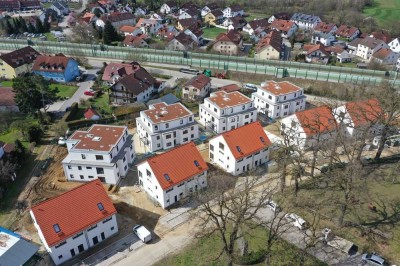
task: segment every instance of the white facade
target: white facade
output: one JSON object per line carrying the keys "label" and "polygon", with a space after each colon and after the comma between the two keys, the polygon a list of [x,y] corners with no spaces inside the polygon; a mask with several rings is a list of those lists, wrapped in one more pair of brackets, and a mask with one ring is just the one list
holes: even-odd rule
{"label": "white facade", "polygon": [[142,187],[151,198],[159,203],[162,208],[166,208],[178,202],[189,195],[193,192],[200,189],[207,187],[207,171],[205,171],[200,174],[194,176],[184,181],[179,184],[177,184],[166,190],[163,190],[158,181],[155,175],[148,162],[147,161],[137,166],[139,178],[139,182]]}
{"label": "white facade", "polygon": [[149,151],[154,151],[164,149],[169,149],[181,144],[184,144],[197,139],[199,136],[198,129],[198,125],[195,121],[194,114],[180,103],[173,104],[168,106],[166,103],[159,103],[158,104],[150,105],[149,110],[143,111],[140,112],[140,117],[136,118],[137,132],[142,143],[145,144]]}
{"label": "white facade", "polygon": [[[356,55],[366,60],[370,60],[373,54],[377,51],[382,48],[388,48],[388,45],[382,41],[378,41],[379,44],[375,45],[377,46],[369,46],[363,45],[363,42],[359,43],[357,48]],[[366,37],[369,38],[371,37]]]}
{"label": "white facade", "polygon": [[31,209],[30,214],[34,225],[38,233],[40,239],[55,264],[58,265],[64,262],[85,251],[110,237],[114,235],[118,232],[118,227],[116,218],[115,214],[108,218],[101,221],[96,224],[92,224],[85,229],[79,232],[73,236],[68,238],[60,243],[54,246],[49,246],[46,241],[40,227],[37,223],[34,214]]}
{"label": "white facade", "polygon": [[244,10],[232,11],[231,7],[228,7],[224,9],[223,10],[224,17],[228,18],[230,17],[243,16],[244,14]]}
{"label": "white facade", "polygon": [[316,33],[312,35],[312,41],[310,41],[314,44],[316,44],[320,43],[326,46],[330,46],[332,42],[336,39],[334,35],[330,33],[328,34],[318,33]]}
{"label": "white facade", "polygon": [[192,18],[192,17],[188,12],[184,11],[180,13],[178,19],[180,20],[185,19]]}
{"label": "white facade", "polygon": [[[76,148],[80,140],[78,139],[72,139],[76,133],[73,135],[66,141],[69,154],[67,156],[63,161],[63,166],[64,172],[68,181],[73,181],[84,182],[91,181],[97,178],[101,180],[103,183],[112,184],[117,184],[121,177],[125,177],[128,171],[129,165],[135,160],[135,153],[132,135],[128,135],[127,127],[124,127],[124,132],[112,146],[110,150],[100,150],[92,149]],[[84,141],[95,141],[101,143],[101,139],[97,140],[96,130],[90,130],[86,133],[82,131],[83,138],[88,138]],[[109,134],[113,134],[113,126],[107,126],[95,125],[91,128],[94,129],[100,127],[100,129]]]}
{"label": "white facade", "polygon": [[121,82],[117,82],[112,88],[112,94],[110,97],[111,101],[115,104],[122,104],[140,102],[144,102],[149,101],[154,90],[154,86],[153,85],[149,85],[146,89],[142,91],[138,94],[130,93],[126,88]]}
{"label": "white facade", "polygon": [[[200,124],[211,129],[217,133],[222,133],[242,126],[252,122],[255,122],[257,118],[257,111],[252,100],[239,92],[226,93],[225,91],[219,91],[211,94],[209,98],[204,99],[204,103],[200,105],[199,110],[200,119],[199,120]],[[225,99],[232,99],[228,105],[220,101],[225,101]],[[240,101],[234,101],[238,94],[241,99]]]}
{"label": "white facade", "polygon": [[[211,92],[211,81],[212,80],[207,77],[210,81],[206,83],[202,81],[207,79],[203,77],[200,77],[202,74],[196,77],[192,78],[191,82],[187,83],[182,89],[182,95],[183,99],[191,100],[195,100],[203,98],[210,92]],[[200,83],[205,85],[201,88],[197,86],[196,87],[191,84],[195,82],[200,78],[201,79]]]}
{"label": "white facade", "polygon": [[209,145],[209,154],[210,160],[217,164],[221,168],[225,171],[233,175],[238,175],[246,172],[252,169],[265,163],[269,160],[269,148],[267,147],[245,157],[240,159],[236,159],[225,140],[222,134],[210,140]]}
{"label": "white facade", "polygon": [[165,14],[169,14],[175,12],[177,9],[177,7],[172,7],[170,6],[166,3],[165,3],[161,6],[160,11],[161,13]]}
{"label": "white facade", "polygon": [[[284,89],[283,85],[282,93],[277,94],[273,91],[268,90],[268,87],[263,87],[267,84],[265,82],[261,84],[261,87],[258,87],[256,92],[252,93],[252,99],[256,108],[258,112],[266,115],[270,118],[274,119],[281,118],[288,116],[294,113],[305,109],[306,99],[303,89],[292,84],[287,82],[282,82],[281,84],[287,84],[294,88],[298,88],[299,89],[289,90]],[[273,87],[280,88],[279,83]]]}
{"label": "white facade", "polygon": [[388,44],[391,50],[396,53],[400,53],[400,42],[399,38],[396,38],[394,39]]}

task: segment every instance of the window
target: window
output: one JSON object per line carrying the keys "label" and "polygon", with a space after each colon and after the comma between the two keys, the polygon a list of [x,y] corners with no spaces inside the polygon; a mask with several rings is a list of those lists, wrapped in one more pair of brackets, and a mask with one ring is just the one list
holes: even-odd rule
{"label": "window", "polygon": [[155,130],[158,130],[158,125],[155,125]]}
{"label": "window", "polygon": [[126,157],[124,155],[123,162],[127,161],[126,160]]}
{"label": "window", "polygon": [[242,108],[243,111],[245,109],[245,105],[243,105]]}
{"label": "window", "polygon": [[165,125],[166,128],[169,128],[169,124],[167,122]]}
{"label": "window", "polygon": [[160,140],[160,136],[157,136],[156,139],[159,140]]}
{"label": "window", "polygon": [[114,229],[114,226],[110,228],[111,231],[115,230]]}
{"label": "window", "polygon": [[245,119],[249,118],[249,117],[248,113],[246,116],[245,114]]}
{"label": "window", "polygon": [[96,170],[97,174],[104,174],[104,169],[102,168],[96,167]]}
{"label": "window", "polygon": [[85,154],[81,154],[82,159],[86,159],[86,155]]}
{"label": "window", "polygon": [[268,99],[272,100],[272,96],[270,95],[269,94]]}
{"label": "window", "polygon": [[79,233],[72,238],[75,239],[81,236],[82,234],[83,236],[83,232],[81,232]]}
{"label": "window", "polygon": [[186,138],[183,138],[183,142],[187,142],[188,140],[187,136]]}
{"label": "window", "polygon": [[80,175],[80,179],[84,179],[84,176],[82,175]]}
{"label": "window", "polygon": [[193,118],[191,117],[189,117],[189,121],[191,122]]}
{"label": "window", "polygon": [[97,206],[100,211],[103,211],[104,209],[104,207],[102,203],[100,201],[98,204],[97,202]]}
{"label": "window", "polygon": [[88,176],[89,180],[90,179],[94,178],[94,176]]}
{"label": "window", "polygon": [[214,146],[210,144],[209,148],[210,148],[211,151],[214,151]]}
{"label": "window", "polygon": [[148,177],[151,177],[151,172],[147,169],[146,168],[146,173]]}
{"label": "window", "polygon": [[91,167],[86,167],[86,169],[90,170],[91,169],[93,168]]}
{"label": "window", "polygon": [[[61,259],[63,258],[63,255],[59,255],[58,258]],[[56,248],[57,248],[57,247],[56,246]]]}
{"label": "window", "polygon": [[169,188],[171,189],[166,190],[166,193],[173,191],[173,187]]}
{"label": "window", "polygon": [[111,220],[112,220],[112,216],[106,219],[102,222],[104,224]]}
{"label": "window", "polygon": [[166,135],[166,139],[170,139],[171,138],[171,134],[167,134],[169,135]]}
{"label": "window", "polygon": [[172,146],[172,143],[170,142],[165,145],[168,147]]}
{"label": "window", "polygon": [[70,174],[70,178],[73,179],[74,177],[74,175],[72,174]]}
{"label": "window", "polygon": [[72,169],[71,165],[68,165],[68,169]]}
{"label": "window", "polygon": [[220,142],[219,145],[219,149],[225,150],[224,149],[224,144]]}
{"label": "window", "polygon": [[97,224],[93,226],[86,231],[90,231],[96,228],[97,228]]}
{"label": "window", "polygon": [[53,228],[55,232],[56,233],[62,232],[61,231],[61,230],[59,226],[59,224],[55,224],[54,223]]}
{"label": "window", "polygon": [[95,155],[96,160],[103,160],[103,156],[101,155]]}
{"label": "window", "polygon": [[82,167],[80,166],[78,166],[78,170],[82,170]]}
{"label": "window", "polygon": [[183,134],[187,134],[188,132],[188,130],[184,130],[183,133]]}
{"label": "window", "polygon": [[180,124],[183,124],[183,119],[180,119]]}

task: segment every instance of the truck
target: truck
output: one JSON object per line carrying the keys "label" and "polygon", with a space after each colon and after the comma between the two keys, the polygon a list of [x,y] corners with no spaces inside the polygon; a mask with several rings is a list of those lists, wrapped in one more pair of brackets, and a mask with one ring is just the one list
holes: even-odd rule
{"label": "truck", "polygon": [[144,243],[147,243],[152,240],[152,236],[150,232],[144,226],[140,225],[137,225],[133,227],[133,231],[136,236]]}
{"label": "truck", "polygon": [[357,253],[358,249],[358,248],[354,243],[350,241],[340,237],[333,234],[331,229],[325,227],[322,231],[324,239],[323,239],[325,244],[341,251],[349,255],[353,255]]}
{"label": "truck", "polygon": [[221,72],[214,72],[214,74],[213,74],[211,69],[204,69],[203,72],[204,75],[210,77],[216,77],[220,79],[225,79],[226,75],[226,72],[225,71]]}

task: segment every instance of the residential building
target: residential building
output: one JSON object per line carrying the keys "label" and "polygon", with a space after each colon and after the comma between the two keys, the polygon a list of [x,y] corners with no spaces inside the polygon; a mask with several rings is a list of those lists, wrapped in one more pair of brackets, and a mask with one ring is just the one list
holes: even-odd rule
{"label": "residential building", "polygon": [[187,19],[182,19],[178,20],[177,25],[177,29],[181,31],[185,30],[185,29],[190,27],[193,26],[197,26],[198,22],[197,19],[193,18],[185,18]]}
{"label": "residential building", "polygon": [[196,45],[196,44],[192,37],[183,32],[181,32],[175,36],[168,42],[166,46],[166,50],[170,50],[185,51],[192,50]]}
{"label": "residential building", "polygon": [[320,147],[324,145],[335,137],[337,133],[337,124],[330,107],[325,106],[318,107],[298,112],[281,120],[281,127],[282,135],[285,135],[289,141],[289,144],[297,147],[301,149],[306,149],[314,147]]}
{"label": "residential building", "polygon": [[235,4],[228,7],[223,10],[224,16],[224,17],[231,18],[229,17],[243,16],[244,14],[244,10],[240,5],[236,4]]}
{"label": "residential building", "polygon": [[204,17],[204,23],[212,26],[219,25],[222,23],[224,18],[223,13],[220,8],[215,10],[209,11]]}
{"label": "residential building", "polygon": [[141,141],[150,152],[163,149],[169,149],[181,144],[185,144],[198,138],[198,124],[195,122],[193,113],[180,103],[171,104],[169,105],[163,102],[150,105],[148,110],[142,111],[140,113],[140,117],[136,118],[137,132]]}
{"label": "residential building", "polygon": [[62,162],[65,175],[68,181],[74,181],[85,182],[97,179],[104,183],[111,184],[118,184],[121,177],[125,177],[128,171],[129,165],[135,160],[135,152],[133,142],[133,137],[129,134],[126,126],[115,126],[94,124],[86,131],[75,131],[66,141],[67,144],[68,154]]}
{"label": "residential building", "polygon": [[352,62],[352,60],[354,56],[354,55],[347,52],[348,51],[344,51],[336,55],[337,61],[341,63],[345,63]]}
{"label": "residential building", "polygon": [[268,18],[268,22],[271,23],[276,19],[285,20],[290,20],[292,16],[293,15],[286,12],[282,12],[280,13],[276,13],[271,16]]}
{"label": "residential building", "polygon": [[238,31],[234,30],[230,30],[226,33],[220,33],[216,38],[216,40],[212,47],[213,47],[213,50],[222,54],[233,55],[237,55],[242,48],[243,46],[243,37]]}
{"label": "residential building", "polygon": [[252,100],[238,91],[230,92],[230,93],[223,91],[218,91],[211,93],[210,97],[204,99],[204,103],[200,104],[199,111],[200,118],[199,123],[217,133],[222,133],[242,126],[250,123],[256,121],[257,117],[257,111]]}
{"label": "residential building", "polygon": [[274,19],[276,20],[273,20],[270,26],[271,30],[272,29],[278,30],[281,34],[283,38],[290,38],[296,32],[298,27],[295,22],[287,20]]}
{"label": "residential building", "polygon": [[390,47],[390,49],[396,53],[400,53],[400,38],[396,38],[394,39],[388,43],[389,47]]}
{"label": "residential building", "polygon": [[247,25],[247,22],[243,17],[239,16],[237,17],[229,17],[225,19],[222,23],[222,26],[226,27],[229,30],[235,30],[239,31],[244,29],[243,28]]}
{"label": "residential building", "polygon": [[0,1],[0,10],[2,10],[10,12],[16,11],[41,9],[42,8],[41,5],[40,1],[30,0],[25,0],[17,1],[19,0],[15,1]]}
{"label": "residential building", "polygon": [[306,55],[305,60],[306,58],[306,62],[318,62],[318,63],[322,62],[326,64],[328,62],[330,55],[330,53],[329,53],[324,45],[320,43],[321,44],[307,44],[303,46],[303,49]]}
{"label": "residential building", "polygon": [[159,21],[154,19],[150,19],[140,18],[137,23],[136,26],[136,27],[141,29],[141,30],[144,34],[151,35],[156,34],[156,33],[161,26],[160,22]]}
{"label": "residential building", "polygon": [[134,36],[130,35],[126,35],[123,41],[124,46],[131,47],[139,47],[141,48],[145,47],[149,47],[148,43],[144,40],[149,38],[148,37],[146,34],[142,34],[140,35]]}
{"label": "residential building", "polygon": [[373,60],[381,64],[390,65],[395,65],[399,57],[399,55],[391,50],[390,48],[382,48],[372,54],[371,60]]}
{"label": "residential building", "polygon": [[315,27],[314,30],[315,33],[333,34],[335,34],[335,33],[337,30],[338,29],[336,25],[332,23],[319,22]]}
{"label": "residential building", "polygon": [[75,81],[80,74],[77,61],[71,57],[67,57],[62,54],[59,54],[54,56],[46,55],[39,55],[36,59],[32,68],[33,73],[40,75],[46,79],[55,81],[60,82],[68,82]]}
{"label": "residential building", "polygon": [[40,239],[53,261],[55,265],[59,265],[71,259],[77,255],[97,245],[118,232],[118,227],[116,217],[116,210],[104,187],[98,179],[75,188],[60,195],[34,205],[30,210],[30,215],[33,221],[33,224],[37,231]]}
{"label": "residential building", "polygon": [[136,8],[133,14],[134,14],[135,17],[142,17],[146,15],[147,13],[147,9],[143,7],[136,7]]}
{"label": "residential building", "polygon": [[370,34],[370,37],[374,37],[375,38],[383,41],[388,44],[390,43],[392,39],[389,32],[385,30],[381,30],[379,31],[375,31]]}
{"label": "residential building", "polygon": [[373,54],[382,48],[388,48],[387,44],[381,40],[376,39],[372,37],[366,37],[359,42],[357,49],[356,55],[366,60],[370,60]]}
{"label": "residential building", "polygon": [[325,46],[330,46],[336,39],[334,34],[330,33],[315,32],[312,34],[312,38],[311,43],[314,44],[322,44]]}
{"label": "residential building", "polygon": [[19,112],[19,109],[15,102],[15,98],[14,100],[15,94],[12,87],[1,87],[0,92],[0,112]]}
{"label": "residential building", "polygon": [[315,28],[319,22],[320,23],[322,21],[318,16],[305,14],[301,13],[294,13],[290,20],[296,23],[300,29],[310,30]]}
{"label": "residential building", "polygon": [[333,113],[336,120],[341,129],[344,131],[347,136],[357,136],[368,133],[374,136],[381,134],[382,125],[379,123],[380,119],[384,116],[384,112],[379,102],[376,98],[372,98],[372,99],[356,101],[354,102],[348,102],[341,106],[340,106],[333,110]]}
{"label": "residential building", "polygon": [[268,81],[261,83],[261,87],[257,87],[257,91],[252,94],[252,98],[254,105],[257,109],[258,113],[264,114],[268,117],[272,119],[282,118],[290,115],[294,113],[305,109],[306,101],[306,97],[304,94],[304,89],[297,86],[290,82],[286,81],[279,82],[271,81]]}
{"label": "residential building", "polygon": [[269,159],[269,154],[271,143],[263,128],[259,122],[254,122],[221,134],[209,140],[209,154],[210,160],[216,164],[225,171],[235,176],[249,171],[266,163]]}
{"label": "residential building", "polygon": [[119,32],[123,33],[125,37],[126,36],[129,35],[136,36],[140,35],[144,33],[141,29],[140,27],[133,26],[127,25],[123,25],[119,28]]}
{"label": "residential building", "polygon": [[204,39],[203,38],[203,30],[195,25],[193,25],[184,30],[184,33],[192,38],[196,45],[200,45],[202,44]]}
{"label": "residential building", "polygon": [[151,97],[153,93],[157,92],[157,82],[155,78],[150,75],[147,71],[138,64],[134,66],[135,68],[134,72],[121,78],[111,87],[110,102],[117,104],[123,104],[139,102],[144,102],[148,101]]}
{"label": "residential building", "polygon": [[250,35],[254,35],[257,30],[265,30],[269,28],[270,24],[267,18],[264,18],[260,19],[255,19],[251,21],[249,21],[243,29],[243,31],[248,33]]}
{"label": "residential building", "polygon": [[21,235],[6,229],[7,228],[0,227],[0,264],[5,266],[10,265],[26,265],[39,249],[39,246],[38,246],[26,239]]}
{"label": "residential building", "polygon": [[269,34],[258,42],[255,48],[255,52],[254,56],[256,59],[273,60],[279,60],[282,58],[282,54],[284,51],[283,49],[284,47],[282,43],[282,38],[280,32],[275,30],[271,30]]}
{"label": "residential building", "polygon": [[137,63],[135,62],[128,63],[110,62],[112,63],[108,63],[104,70],[102,78],[102,80],[105,84],[110,86],[114,84],[121,78],[128,75],[133,73],[142,67]]}
{"label": "residential building", "polygon": [[196,10],[200,12],[200,7],[192,2],[190,1],[188,2],[187,2],[182,5],[181,6],[179,10],[179,14],[181,14],[185,11],[189,9],[194,10]]}
{"label": "residential building", "polygon": [[30,46],[25,47],[8,53],[0,54],[0,77],[8,79],[12,79],[22,74],[29,73],[32,69],[33,64],[35,59],[41,54]]}
{"label": "residential building", "polygon": [[182,199],[190,195],[194,192],[203,189],[207,187],[207,175],[208,167],[194,143],[190,143],[179,146],[164,153],[156,155],[137,165],[137,169],[139,178],[139,184],[149,197],[163,208],[167,208],[177,203]]}
{"label": "residential building", "polygon": [[353,27],[345,25],[341,25],[336,31],[335,34],[337,38],[339,38],[343,39],[347,41],[351,41],[358,37],[359,36],[361,32],[360,31],[357,27]]}
{"label": "residential building", "polygon": [[211,78],[202,74],[193,77],[186,83],[182,90],[182,95],[183,99],[189,100],[193,100],[192,101],[201,99],[207,96],[211,91]]}
{"label": "residential building", "polygon": [[[215,10],[220,9],[220,7],[215,3],[209,3],[205,5],[201,10],[201,16],[204,17],[209,13]],[[223,12],[222,15],[223,17]]]}
{"label": "residential building", "polygon": [[176,2],[177,1],[167,1],[161,6],[160,11],[161,13],[166,14],[174,13],[178,10],[178,6]]}
{"label": "residential building", "polygon": [[162,25],[160,29],[158,31],[156,35],[158,37],[162,40],[166,40],[168,41],[173,39],[178,33],[178,31],[174,26],[170,25]]}
{"label": "residential building", "polygon": [[57,16],[64,16],[68,15],[70,11],[67,3],[62,1],[56,1],[58,2],[53,2],[51,6],[50,5],[50,9],[54,10],[57,14]]}
{"label": "residential building", "polygon": [[107,13],[103,14],[100,18],[96,20],[96,25],[97,27],[104,28],[106,21],[110,21],[113,26],[117,31],[119,30],[121,26],[126,25],[135,25],[135,17],[132,13],[126,12],[120,13],[122,12],[113,12],[111,13]]}
{"label": "residential building", "polygon": [[199,13],[198,9],[194,9],[188,8],[190,9],[181,10],[181,11],[178,17],[179,20],[184,19],[193,18],[197,20],[198,18],[199,20]]}
{"label": "residential building", "polygon": [[240,91],[242,89],[236,84],[230,84],[228,85],[223,86],[217,89],[220,89],[218,90],[224,91],[228,93],[236,91]]}
{"label": "residential building", "polygon": [[356,54],[357,53],[358,45],[363,39],[364,38],[355,38],[355,39],[348,43],[347,42],[347,46],[349,53],[354,54]]}
{"label": "residential building", "polygon": [[101,116],[97,111],[90,107],[86,110],[85,110],[84,114],[84,118],[87,120],[98,120],[102,117]]}

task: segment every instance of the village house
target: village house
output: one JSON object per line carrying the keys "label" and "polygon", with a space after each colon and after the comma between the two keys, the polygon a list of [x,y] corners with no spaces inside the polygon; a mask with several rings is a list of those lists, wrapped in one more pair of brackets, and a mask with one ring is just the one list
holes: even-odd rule
{"label": "village house", "polygon": [[58,2],[53,2],[51,6],[50,5],[50,9],[54,10],[57,14],[57,16],[64,16],[68,15],[70,11],[67,3],[62,1],[56,1]]}
{"label": "village house", "polygon": [[336,40],[335,35],[331,33],[315,32],[312,34],[312,38],[311,43],[314,44],[322,44],[325,46],[329,46]]}
{"label": "village house", "polygon": [[15,92],[14,92],[12,87],[1,87],[0,90],[0,112],[19,112],[19,109],[15,102],[14,96],[15,98]]}
{"label": "village house", "polygon": [[346,25],[342,25],[335,31],[336,38],[340,38],[350,42],[359,36],[361,32],[360,31],[357,27],[351,27]]}
{"label": "village house", "polygon": [[103,73],[102,80],[104,84],[110,86],[114,84],[121,78],[134,72],[141,67],[140,66],[139,64],[135,62],[127,63],[111,62],[106,66]]}
{"label": "village house", "polygon": [[273,119],[282,118],[290,115],[294,113],[305,109],[306,101],[306,97],[304,94],[304,89],[297,86],[290,82],[286,81],[278,82],[272,81],[269,81],[261,83],[261,87],[258,87],[256,92],[252,93],[252,98],[254,105],[257,109],[258,113],[265,114],[268,118]]}
{"label": "village house", "polygon": [[324,145],[335,137],[337,133],[337,124],[330,107],[326,106],[321,106],[310,109],[301,111],[282,119],[281,122],[281,127],[282,135],[286,136],[289,141],[289,144],[297,147],[301,149],[307,149],[318,146]]}
{"label": "village house", "polygon": [[192,26],[196,26],[196,28],[198,23],[197,19],[193,18],[188,18],[186,19],[182,19],[178,20],[176,28],[181,31]]}
{"label": "village house", "polygon": [[161,6],[160,11],[161,13],[165,14],[169,14],[174,13],[178,10],[178,6],[176,2],[177,1],[167,1]]}
{"label": "village house", "polygon": [[195,42],[191,36],[183,32],[180,32],[180,33],[173,37],[167,44],[165,49],[168,50],[186,51],[191,50],[196,46]]}
{"label": "village house", "polygon": [[310,63],[313,62],[323,62],[325,65],[328,61],[330,56],[330,53],[329,53],[324,45],[320,43],[321,44],[307,44],[303,46],[303,48],[305,55],[305,60]]}
{"label": "village house", "polygon": [[125,177],[128,171],[129,164],[133,162],[135,158],[135,152],[133,142],[133,137],[129,134],[126,126],[115,126],[94,124],[86,131],[75,131],[66,141],[67,144],[68,154],[62,162],[65,175],[68,181],[72,181],[85,182],[97,179],[104,183],[111,184],[118,184],[121,177]]}
{"label": "village house", "polygon": [[209,25],[214,26],[218,25],[222,23],[224,18],[223,16],[223,12],[219,9],[215,9],[207,13],[204,17],[204,23]]}
{"label": "village house", "polygon": [[133,36],[137,36],[143,34],[144,32],[140,29],[142,28],[134,26],[128,25],[123,25],[119,28],[119,32],[123,33],[125,37],[126,36],[129,35]]}
{"label": "village house", "polygon": [[283,20],[290,20],[292,16],[293,15],[286,12],[279,12],[281,13],[276,13],[271,16],[268,18],[268,22],[271,23],[276,19]]}
{"label": "village house", "polygon": [[315,27],[314,30],[315,33],[319,33],[330,34],[334,35],[337,30],[338,29],[336,25],[332,23],[319,22]]}
{"label": "village house", "polygon": [[271,30],[269,34],[258,42],[255,48],[255,52],[254,56],[256,59],[271,60],[280,60],[282,57],[283,49],[284,47],[282,43],[282,38],[280,32],[275,30]]}
{"label": "village house", "polygon": [[154,19],[150,19],[140,18],[137,23],[135,27],[140,28],[143,33],[148,35],[152,35],[156,33],[161,26],[160,22],[159,21]]}
{"label": "village house", "polygon": [[184,33],[192,38],[196,45],[200,45],[202,44],[204,39],[203,38],[203,30],[195,25],[193,25],[184,30]]}
{"label": "village house", "polygon": [[41,54],[30,46],[25,47],[8,53],[0,54],[0,77],[8,79],[12,79],[18,76],[23,74],[28,73],[32,70],[33,64],[36,58]]}
{"label": "village house", "polygon": [[178,17],[179,20],[184,19],[190,18],[199,19],[199,13],[198,9],[190,8],[186,8],[188,9],[181,9],[180,13]]}
{"label": "village house", "polygon": [[390,43],[392,39],[389,32],[385,30],[379,30],[381,31],[376,31],[372,32],[369,36],[383,41],[388,44]]}
{"label": "village house", "polygon": [[229,18],[231,17],[242,16],[244,15],[244,10],[240,5],[236,4],[230,6],[225,8],[223,11],[224,15],[224,17]]}
{"label": "village house", "polygon": [[247,24],[247,22],[243,17],[239,16],[237,17],[229,17],[225,19],[222,23],[222,26],[227,28],[229,30],[234,30],[241,31]]}
{"label": "village house", "polygon": [[395,65],[398,59],[399,55],[391,50],[390,48],[382,48],[372,54],[371,60],[373,60],[381,64],[390,65]]}
{"label": "village house", "polygon": [[243,31],[248,33],[250,35],[254,35],[257,30],[265,30],[269,28],[270,24],[266,18],[262,18],[264,19],[255,19],[251,21],[249,21],[243,29]]}
{"label": "village house", "polygon": [[207,175],[208,167],[194,143],[190,143],[179,146],[166,152],[152,157],[137,165],[137,169],[139,178],[139,184],[149,197],[163,208],[167,208],[177,203],[186,197],[197,191],[207,187]]}
{"label": "village house", "polygon": [[210,91],[211,93],[211,79],[203,74],[201,74],[193,77],[186,83],[182,90],[182,98],[186,100],[196,100],[201,99],[207,96]]}
{"label": "village house", "polygon": [[135,36],[129,35],[125,36],[124,40],[123,41],[124,46],[129,47],[138,47],[140,48],[149,47],[148,43],[144,40],[149,38],[148,37],[146,34],[142,34],[140,35]]}
{"label": "village house", "polygon": [[387,48],[389,47],[386,43],[381,40],[371,37],[367,37],[365,38],[360,40],[360,41],[357,48],[356,55],[364,59],[369,61],[374,53],[381,49],[382,48]]}
{"label": "village house", "polygon": [[84,118],[87,120],[99,120],[101,117],[101,115],[94,109],[90,107],[91,108],[87,108],[84,113]]}
{"label": "village house", "polygon": [[123,13],[119,12],[111,12],[113,13],[108,13],[104,14],[98,19],[96,21],[96,26],[102,28],[104,28],[106,21],[110,21],[114,28],[118,31],[119,31],[120,27],[124,25],[134,25],[135,23],[135,17],[133,14],[126,12]]}
{"label": "village house", "polygon": [[225,171],[235,176],[249,171],[266,163],[269,159],[269,155],[271,143],[263,128],[259,122],[254,122],[221,134],[209,140],[209,154],[210,160],[216,164]]}
{"label": "village house", "polygon": [[39,55],[36,59],[32,68],[33,73],[41,76],[49,80],[53,80],[59,82],[69,82],[74,81],[80,74],[77,61],[71,57],[67,57],[61,54],[53,56],[47,55]]}
{"label": "village house", "polygon": [[294,13],[290,20],[296,23],[300,29],[310,30],[314,29],[317,25],[319,23],[322,21],[318,16],[311,15],[300,13]]}
{"label": "village house", "polygon": [[275,19],[271,24],[270,27],[272,29],[278,30],[281,34],[283,38],[290,38],[296,32],[298,27],[297,27],[296,23],[292,21],[286,20]]}
{"label": "village house", "polygon": [[216,40],[212,47],[213,47],[213,50],[222,54],[233,55],[237,55],[242,48],[243,46],[243,37],[240,33],[235,30],[230,30],[226,33],[220,33],[216,38]]}
{"label": "village house", "polygon": [[[220,9],[220,7],[215,3],[209,3],[205,5],[201,10],[201,16],[204,17],[209,13],[215,10]],[[223,12],[222,15],[223,17]]]}
{"label": "village house", "polygon": [[181,144],[185,144],[198,138],[198,125],[195,121],[193,113],[180,103],[171,104],[169,105],[163,102],[150,105],[148,110],[142,111],[140,113],[140,117],[136,118],[137,132],[140,140],[150,152],[163,149],[169,149]]}
{"label": "village house", "polygon": [[123,76],[110,87],[111,93],[109,94],[110,102],[114,104],[125,104],[139,102],[146,102],[151,98],[152,94],[158,91],[158,84],[155,78],[154,78],[143,68],[139,64],[135,64],[133,73]]}
{"label": "village house", "polygon": [[162,25],[159,29],[157,33],[156,32],[156,36],[162,40],[168,40],[168,41],[173,39],[178,33],[178,31],[174,26],[170,25]]}
{"label": "village house", "polygon": [[53,261],[55,265],[59,265],[73,258],[79,254],[93,247],[119,232],[116,217],[116,210],[104,187],[99,180],[94,180],[66,192],[58,196],[49,199],[34,205],[30,210],[30,215],[33,221],[33,224],[37,231],[40,239]]}
{"label": "village house", "polygon": [[199,111],[199,123],[217,133],[222,133],[242,126],[257,120],[257,111],[252,100],[238,91],[232,92],[218,91],[211,93],[210,97],[204,99],[204,103],[200,104]]}
{"label": "village house", "polygon": [[400,53],[400,38],[396,38],[394,39],[390,42],[388,44],[391,50],[395,52],[396,53]]}

